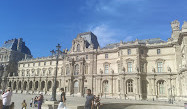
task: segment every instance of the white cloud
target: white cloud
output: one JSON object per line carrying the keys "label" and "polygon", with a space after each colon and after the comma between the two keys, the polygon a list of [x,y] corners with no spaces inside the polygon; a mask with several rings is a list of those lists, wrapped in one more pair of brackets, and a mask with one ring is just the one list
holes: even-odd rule
{"label": "white cloud", "polygon": [[100,46],[102,47],[106,46],[108,44],[115,43],[119,43],[121,39],[122,40],[125,41],[129,41],[133,39],[133,36],[127,36],[126,38],[126,34],[125,31],[121,30],[118,30],[110,28],[111,27],[105,24],[102,24],[94,27],[93,26],[89,29],[97,36]]}

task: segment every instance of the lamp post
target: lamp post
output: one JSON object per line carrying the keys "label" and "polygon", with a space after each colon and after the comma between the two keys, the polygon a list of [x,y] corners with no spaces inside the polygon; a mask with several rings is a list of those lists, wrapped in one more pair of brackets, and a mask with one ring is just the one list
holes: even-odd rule
{"label": "lamp post", "polygon": [[59,56],[61,52],[61,50],[60,52],[61,47],[59,43],[56,47],[58,49],[56,51],[52,50],[52,52],[51,50],[52,56],[56,56],[56,67],[54,79],[54,82],[52,90],[52,96],[51,101],[56,101],[56,84],[57,74],[58,70],[57,72],[58,68],[58,63],[59,59],[58,61],[59,57]]}

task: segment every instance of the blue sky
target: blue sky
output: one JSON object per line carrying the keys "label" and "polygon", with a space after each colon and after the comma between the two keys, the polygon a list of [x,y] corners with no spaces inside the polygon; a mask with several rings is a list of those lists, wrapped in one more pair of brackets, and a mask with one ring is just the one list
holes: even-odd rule
{"label": "blue sky", "polygon": [[183,21],[187,20],[187,0],[0,0],[0,45],[2,45],[6,40],[14,38],[18,38],[22,37],[26,44],[30,49],[34,57],[39,57],[51,55],[49,51],[53,49],[59,42],[62,46],[62,48],[71,48],[71,44],[72,40],[76,37],[78,33],[90,31],[97,35],[99,42],[102,47],[110,43],[120,42],[120,40],[127,41],[135,40],[136,38],[140,39],[159,38],[166,40],[171,36],[171,29],[170,22],[176,19],[178,19],[183,25]]}

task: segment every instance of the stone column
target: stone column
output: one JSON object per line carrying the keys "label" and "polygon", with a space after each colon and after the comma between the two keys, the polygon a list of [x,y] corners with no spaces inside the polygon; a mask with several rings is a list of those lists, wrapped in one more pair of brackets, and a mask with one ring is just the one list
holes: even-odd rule
{"label": "stone column", "polygon": [[110,78],[110,91],[112,97],[113,95],[113,78],[114,77]]}
{"label": "stone column", "polygon": [[124,79],[125,79],[121,74],[120,79],[120,85],[121,87],[120,92],[120,96],[119,94],[120,98],[125,97],[126,100],[126,81],[124,85]]}

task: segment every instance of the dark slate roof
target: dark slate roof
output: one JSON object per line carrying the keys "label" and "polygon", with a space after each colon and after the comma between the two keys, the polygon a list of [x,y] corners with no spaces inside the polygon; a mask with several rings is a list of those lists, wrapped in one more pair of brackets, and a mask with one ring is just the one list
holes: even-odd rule
{"label": "dark slate roof", "polygon": [[100,46],[99,45],[96,35],[95,35],[91,32],[84,32],[86,33],[81,33],[77,35],[80,36],[86,41],[87,41],[86,47],[88,48],[92,43],[95,50],[96,49]]}
{"label": "dark slate roof", "polygon": [[111,49],[117,47],[121,46],[120,45],[120,43],[112,43],[114,44],[109,44],[102,48],[103,49]]}
{"label": "dark slate roof", "polygon": [[5,42],[2,46],[1,48],[6,48],[6,49],[15,51],[19,51],[26,54],[31,55],[30,49],[26,46],[25,47],[25,42],[22,41],[22,38],[18,39],[14,39],[6,41]]}

